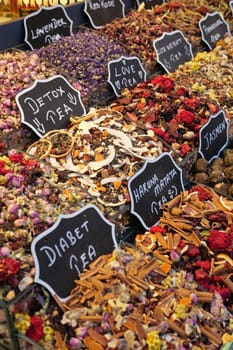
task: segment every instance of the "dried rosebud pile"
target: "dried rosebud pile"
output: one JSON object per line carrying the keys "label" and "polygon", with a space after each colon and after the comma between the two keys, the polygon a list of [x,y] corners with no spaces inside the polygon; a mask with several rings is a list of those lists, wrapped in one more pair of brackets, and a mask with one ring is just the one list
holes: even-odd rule
{"label": "dried rosebud pile", "polygon": [[51,69],[47,69],[45,65],[40,60],[38,56],[34,53],[29,52],[11,51],[12,52],[1,53],[0,56],[0,116],[0,137],[6,137],[9,144],[8,146],[17,145],[19,148],[21,143],[26,143],[27,140],[32,138],[32,132],[25,127],[21,127],[21,116],[14,97],[22,90],[31,86],[36,79],[40,79],[42,80],[50,77],[54,75],[55,71]]}
{"label": "dried rosebud pile", "polygon": [[176,153],[180,160],[199,145],[199,130],[208,120],[209,116],[215,113],[219,110],[216,104],[212,103],[207,99],[198,94],[190,93],[184,85],[177,84],[175,80],[167,76],[159,76],[140,84],[131,90],[125,90],[119,98],[111,104],[111,108],[122,113],[126,122],[129,120],[138,125],[145,125],[150,128],[160,137],[169,144]]}
{"label": "dried rosebud pile", "polygon": [[176,84],[184,84],[191,92],[198,93],[217,103],[222,107],[230,120],[233,115],[233,86],[232,81],[233,59],[233,37],[227,37],[223,40],[220,40],[211,52],[202,52],[197,54],[192,61],[186,63],[181,66],[173,73],[168,75],[178,83]]}
{"label": "dried rosebud pile", "polygon": [[40,58],[45,62],[46,66],[56,70],[57,74],[61,74],[65,77],[70,79],[74,82],[79,82],[81,89],[81,94],[84,95],[93,91],[102,85],[106,85],[108,74],[108,62],[111,60],[118,59],[121,55],[128,56],[126,49],[121,46],[118,42],[96,31],[91,30],[87,29],[81,29],[76,33],[70,36],[63,37],[59,40],[51,44],[36,51]]}
{"label": "dried rosebud pile", "polygon": [[0,246],[6,245],[13,250],[19,249],[21,247],[30,247],[30,243],[34,236],[42,232],[54,224],[60,214],[68,214],[76,211],[86,204],[86,200],[90,201],[90,196],[84,191],[79,188],[77,184],[72,184],[63,173],[59,174],[44,165],[37,160],[30,158],[19,151],[11,150],[8,155],[0,156],[0,198],[1,202],[0,211]]}

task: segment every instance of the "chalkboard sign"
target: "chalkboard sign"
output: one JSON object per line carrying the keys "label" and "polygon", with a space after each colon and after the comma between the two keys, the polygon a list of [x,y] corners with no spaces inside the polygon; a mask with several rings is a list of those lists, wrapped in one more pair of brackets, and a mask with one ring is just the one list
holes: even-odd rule
{"label": "chalkboard sign", "polygon": [[131,89],[139,83],[146,81],[146,73],[142,66],[141,62],[137,56],[128,57],[122,56],[118,59],[108,62],[108,81],[112,86],[116,95],[119,96],[122,90],[126,88]]}
{"label": "chalkboard sign", "polygon": [[68,16],[62,5],[58,5],[53,7],[42,7],[37,11],[29,15],[24,18],[25,38],[25,42],[29,45],[31,49],[39,48],[47,45],[59,39],[63,36],[68,36],[72,34],[72,30],[73,22]]}
{"label": "chalkboard sign", "polygon": [[111,22],[116,18],[120,18],[125,17],[125,5],[123,1],[119,0],[85,0],[84,11],[87,15],[92,25],[95,29],[99,29],[100,28],[104,25]]}
{"label": "chalkboard sign", "polygon": [[150,9],[154,6],[156,5],[160,5],[166,2],[162,0],[136,0],[137,2],[138,8],[140,5],[140,4],[144,3],[145,9]]}
{"label": "chalkboard sign", "polygon": [[60,215],[57,221],[53,226],[36,237],[32,242],[31,249],[35,264],[36,273],[34,281],[44,286],[52,293],[56,295],[60,300],[64,301],[69,295],[74,286],[74,282],[78,277],[88,266],[92,262],[98,257],[102,255],[111,253],[117,245],[114,230],[114,224],[108,222],[95,206],[90,205],[83,208],[79,211],[75,213],[67,215]]}
{"label": "chalkboard sign", "polygon": [[128,183],[128,187],[131,201],[131,213],[138,217],[142,224],[147,230],[159,221],[161,212],[160,209],[161,205],[165,204],[184,190],[182,175],[182,171],[175,163],[169,153],[166,152],[154,160],[146,161],[141,170],[140,170],[131,177]]}
{"label": "chalkboard sign", "polygon": [[200,130],[200,139],[199,152],[202,156],[204,158],[210,162],[210,161],[218,156],[228,143],[228,129],[229,125],[226,119],[224,111],[221,110],[216,114],[210,117],[208,121]]}
{"label": "chalkboard sign", "polygon": [[181,31],[177,30],[170,33],[165,33],[159,38],[154,40],[153,43],[157,58],[157,62],[161,64],[168,73],[176,70],[180,65],[186,63],[184,62],[190,61],[193,57],[192,47],[190,43],[186,39]]}
{"label": "chalkboard sign", "polygon": [[223,38],[227,35],[231,35],[230,30],[228,25],[225,21],[221,14],[217,12],[212,12],[214,13],[207,13],[205,17],[199,21],[199,26],[201,31],[202,39],[207,45],[210,49],[213,49],[216,45],[217,41]]}
{"label": "chalkboard sign", "polygon": [[80,92],[74,89],[65,78],[59,75],[43,80],[36,80],[32,86],[19,92],[16,96],[16,101],[21,113],[21,121],[32,129],[33,129],[36,134],[41,137],[50,130],[58,129],[62,129],[66,127],[71,116],[81,116],[86,113],[80,98]]}

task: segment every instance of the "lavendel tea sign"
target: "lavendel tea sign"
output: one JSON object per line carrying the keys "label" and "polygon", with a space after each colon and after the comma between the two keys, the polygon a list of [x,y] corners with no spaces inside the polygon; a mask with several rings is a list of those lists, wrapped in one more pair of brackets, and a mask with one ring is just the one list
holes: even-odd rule
{"label": "lavendel tea sign", "polygon": [[25,42],[29,45],[32,50],[40,48],[58,40],[63,36],[68,36],[72,34],[73,21],[70,19],[65,10],[61,5],[59,5],[52,7],[42,7],[37,11],[29,15],[24,18],[25,38]]}

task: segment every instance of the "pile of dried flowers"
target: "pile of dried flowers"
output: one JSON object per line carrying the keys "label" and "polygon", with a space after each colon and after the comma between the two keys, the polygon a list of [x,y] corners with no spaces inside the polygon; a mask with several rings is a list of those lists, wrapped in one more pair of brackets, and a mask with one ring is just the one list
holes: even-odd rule
{"label": "pile of dried flowers", "polygon": [[115,39],[122,43],[129,51],[133,55],[139,55],[142,61],[145,65],[145,69],[152,72],[156,65],[156,55],[155,51],[153,47],[153,40],[157,39],[165,32],[169,32],[172,30],[171,26],[163,23],[163,19],[159,15],[155,16],[152,10],[144,10],[139,11],[131,10],[126,16],[122,18],[118,18],[107,24],[103,26],[100,30],[102,33],[106,34],[110,37]]}
{"label": "pile of dried flowers", "polygon": [[232,47],[233,41],[233,37],[229,36],[219,41],[214,49],[209,52],[203,52],[199,53],[190,61],[181,66],[173,73],[168,75],[178,83],[176,84],[184,84],[191,92],[198,93],[219,104],[231,120],[233,115],[233,111],[232,107],[233,103],[232,73],[233,67],[233,52]]}
{"label": "pile of dried flowers", "polygon": [[[82,96],[83,95],[90,93],[103,85],[107,85],[108,69],[108,62],[111,60],[117,59],[121,56],[128,56],[127,50],[114,39],[110,39],[105,35],[93,30],[86,28],[84,28],[70,36],[63,37],[59,40],[37,50],[36,52],[47,67],[56,70],[57,74],[60,74],[69,79],[80,84]],[[109,96],[102,96],[102,99],[106,98]]]}
{"label": "pile of dried flowers", "polygon": [[20,112],[17,106],[15,98],[20,91],[31,86],[36,79],[40,79],[42,80],[50,77],[54,75],[55,71],[51,69],[47,69],[45,65],[41,63],[39,57],[35,53],[20,51],[13,51],[9,52],[0,53],[0,64],[1,68],[0,75],[0,109],[1,113],[0,126],[0,136],[6,137],[9,143],[8,146],[16,145],[20,148],[21,143],[25,143],[32,138],[32,132],[27,128],[21,126],[21,119]]}
{"label": "pile of dried flowers", "polygon": [[76,183],[74,186],[64,173],[58,173],[47,166],[42,166],[39,160],[33,159],[20,152],[12,149],[8,154],[0,157],[0,197],[1,201],[0,214],[0,238],[1,246],[6,246],[14,250],[18,249],[22,247],[29,246],[33,237],[45,230],[53,224],[61,213],[66,214],[76,211],[81,207],[85,205],[86,200],[90,201],[90,197],[85,191],[80,189]]}
{"label": "pile of dried flowers", "polygon": [[124,117],[125,121],[130,120],[139,125],[145,125],[152,130],[167,143],[168,143],[178,156],[178,160],[182,161],[186,154],[193,151],[199,144],[199,129],[207,122],[210,115],[217,113],[219,107],[214,103],[200,94],[190,93],[184,82],[183,85],[178,84],[175,79],[164,75],[155,77],[143,83],[139,84],[131,90],[125,90],[120,98],[110,104],[113,110],[120,111]]}

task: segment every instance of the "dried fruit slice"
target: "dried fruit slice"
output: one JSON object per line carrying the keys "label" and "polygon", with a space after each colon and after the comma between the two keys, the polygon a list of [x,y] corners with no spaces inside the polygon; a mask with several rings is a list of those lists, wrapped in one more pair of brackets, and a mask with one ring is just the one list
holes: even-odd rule
{"label": "dried fruit slice", "polygon": [[225,208],[230,211],[232,211],[233,209],[233,200],[229,199],[226,197],[220,196],[219,200],[220,202],[224,207]]}
{"label": "dried fruit slice", "polygon": [[50,140],[44,139],[43,138],[35,142],[29,146],[26,152],[27,153],[32,156],[34,156],[40,159],[45,159],[49,154],[52,148],[52,144]]}
{"label": "dried fruit slice", "polygon": [[51,143],[52,143],[52,147],[50,153],[50,157],[52,157],[59,158],[64,157],[70,153],[73,147],[74,142],[74,138],[73,137],[68,131],[62,130],[58,130],[53,132],[46,136],[45,135],[46,141],[48,138]]}

